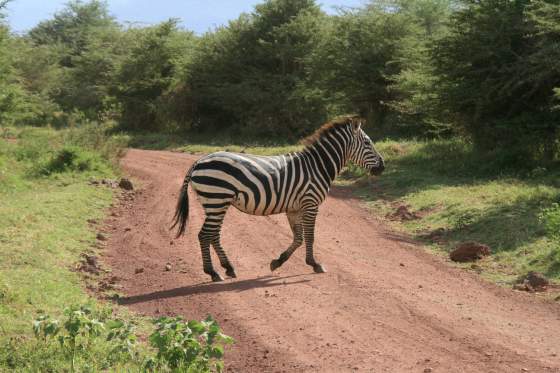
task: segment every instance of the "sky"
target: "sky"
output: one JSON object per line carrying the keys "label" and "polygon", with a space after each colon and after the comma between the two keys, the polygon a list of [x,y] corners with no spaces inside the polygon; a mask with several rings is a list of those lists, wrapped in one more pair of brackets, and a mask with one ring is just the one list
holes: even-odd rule
{"label": "sky", "polygon": [[[200,34],[226,23],[230,20],[237,18],[241,12],[250,12],[255,4],[262,2],[257,0],[108,0],[110,11],[120,22],[131,22],[148,25],[153,24],[172,18],[181,18],[183,26]],[[50,18],[66,4],[68,0],[12,0],[7,7],[8,20],[12,29],[17,32],[25,32],[42,20]],[[336,13],[336,7],[358,7],[364,4],[366,0],[317,0],[324,10],[329,13]]]}

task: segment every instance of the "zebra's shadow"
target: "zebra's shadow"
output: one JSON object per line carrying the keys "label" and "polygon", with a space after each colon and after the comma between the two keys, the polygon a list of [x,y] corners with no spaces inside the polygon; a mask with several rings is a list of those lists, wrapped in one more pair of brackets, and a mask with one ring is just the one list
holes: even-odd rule
{"label": "zebra's shadow", "polygon": [[285,286],[310,282],[311,280],[307,278],[295,281],[285,281],[288,279],[297,277],[313,275],[314,274],[298,274],[300,275],[282,276],[273,276],[269,275],[250,279],[219,282],[207,282],[193,285],[158,291],[132,296],[119,298],[117,302],[121,305],[130,305],[154,300],[187,296],[197,294],[205,294],[225,292],[241,292],[257,288],[264,288],[280,286]]}

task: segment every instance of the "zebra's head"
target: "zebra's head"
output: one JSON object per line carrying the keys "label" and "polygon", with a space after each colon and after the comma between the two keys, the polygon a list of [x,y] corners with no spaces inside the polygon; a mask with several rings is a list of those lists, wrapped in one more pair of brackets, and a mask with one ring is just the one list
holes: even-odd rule
{"label": "zebra's head", "polygon": [[353,136],[350,145],[350,151],[349,155],[351,161],[364,168],[369,171],[373,175],[380,175],[385,168],[384,159],[377,151],[368,135],[363,130],[361,127],[364,120],[360,118],[354,117],[349,119]]}

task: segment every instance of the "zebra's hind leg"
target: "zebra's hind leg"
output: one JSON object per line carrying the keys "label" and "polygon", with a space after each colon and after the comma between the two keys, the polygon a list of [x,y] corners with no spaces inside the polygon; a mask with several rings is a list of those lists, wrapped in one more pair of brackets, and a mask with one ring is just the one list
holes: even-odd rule
{"label": "zebra's hind leg", "polygon": [[293,234],[293,242],[278,258],[271,261],[270,266],[271,271],[273,271],[281,266],[284,262],[288,260],[295,250],[302,244],[303,240],[303,229],[301,223],[301,215],[298,211],[298,213],[287,213],[288,220]]}
{"label": "zebra's hind leg", "polygon": [[316,273],[323,273],[327,271],[320,263],[316,262],[313,252],[314,237],[314,233],[316,217],[319,209],[315,207],[304,211],[303,216],[303,225],[304,235],[306,247],[306,264],[311,265]]}
{"label": "zebra's hind leg", "polygon": [[[221,264],[228,270],[232,269],[226,274],[230,275],[234,269],[231,266],[225,267],[224,263],[230,264],[219,243],[219,239],[220,231],[224,216],[227,209],[228,205],[224,205],[218,212],[214,208],[210,211],[206,209],[206,218],[198,236],[201,247],[203,265],[203,269],[205,273],[209,274],[214,282],[223,281],[223,279],[220,274],[215,271],[213,267],[210,252],[210,244],[213,244],[219,257]],[[216,247],[220,247],[219,251]]]}
{"label": "zebra's hind leg", "polygon": [[217,237],[216,235],[212,244],[217,254],[220,261],[221,266],[226,270],[226,275],[230,277],[235,278],[237,277],[235,271],[228,258],[223,248],[220,243],[220,240],[219,231]]}

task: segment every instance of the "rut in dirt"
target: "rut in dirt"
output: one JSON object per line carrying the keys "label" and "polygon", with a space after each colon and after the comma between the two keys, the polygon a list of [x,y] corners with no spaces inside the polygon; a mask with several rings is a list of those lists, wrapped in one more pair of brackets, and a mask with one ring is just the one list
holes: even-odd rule
{"label": "rut in dirt", "polygon": [[[178,315],[199,320],[210,313],[237,343],[226,351],[226,369],[231,372],[520,372],[560,372],[560,307],[554,303],[485,282],[472,273],[451,266],[442,259],[429,254],[419,245],[389,230],[366,210],[344,190],[335,188],[325,203],[320,207],[316,228],[316,255],[327,268],[328,273],[316,275],[305,263],[304,249],[300,248],[279,270],[271,274],[268,264],[291,244],[291,232],[284,214],[259,218],[241,213],[232,208],[226,216],[222,233],[222,242],[239,278],[211,284],[203,270],[197,235],[203,221],[202,209],[192,193],[189,227],[185,237],[175,240],[169,230],[179,189],[186,172],[197,156],[169,152],[132,150],[122,159],[123,170],[142,186],[133,201],[125,201],[113,210],[115,216],[107,222],[114,232],[109,238],[104,260],[112,269],[112,275],[117,277],[125,295],[119,302],[144,315]],[[219,268],[217,258],[213,257],[215,268]]]}

